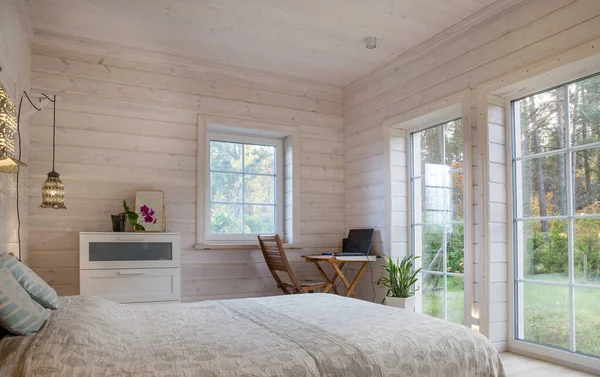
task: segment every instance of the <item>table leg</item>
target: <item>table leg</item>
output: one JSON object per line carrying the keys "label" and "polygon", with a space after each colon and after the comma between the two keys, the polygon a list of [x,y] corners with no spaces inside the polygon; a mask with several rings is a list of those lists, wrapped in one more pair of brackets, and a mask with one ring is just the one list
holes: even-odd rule
{"label": "table leg", "polygon": [[337,295],[337,290],[334,284],[335,278],[337,278],[337,274],[333,277],[333,281],[329,278],[323,270],[320,265],[317,261],[313,261],[314,264],[317,269],[327,284],[327,285],[322,292],[324,293],[328,293],[329,291],[333,289],[333,290]]}
{"label": "table leg", "polygon": [[332,263],[332,265],[337,274],[343,282],[346,287],[348,290],[347,294],[346,295],[348,298],[350,295],[354,295],[352,296],[357,297],[350,289],[351,285],[348,281],[340,268],[336,263]]}
{"label": "table leg", "polygon": [[[334,269],[334,274],[331,279],[331,283],[333,284],[335,293],[338,294],[335,282],[340,274]],[[341,270],[345,264],[347,262],[342,262],[339,265],[340,272]],[[335,261],[329,262],[334,265],[338,262]]]}
{"label": "table leg", "polygon": [[367,266],[369,262],[365,261],[359,270],[353,282],[349,288],[346,296],[352,295],[353,297],[357,298],[357,296],[354,292],[354,290],[359,280],[366,269]]}

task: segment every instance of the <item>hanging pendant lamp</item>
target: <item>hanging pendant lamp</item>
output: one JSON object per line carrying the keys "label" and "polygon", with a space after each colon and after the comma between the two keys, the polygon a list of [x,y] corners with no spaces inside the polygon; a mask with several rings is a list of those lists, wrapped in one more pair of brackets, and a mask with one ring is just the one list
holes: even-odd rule
{"label": "hanging pendant lamp", "polygon": [[[17,173],[20,167],[27,165],[18,159],[14,158],[15,150],[14,137],[15,133],[19,134],[19,126],[18,117],[15,117],[15,107],[7,92],[0,82],[0,173]],[[21,153],[19,147],[19,154]]]}
{"label": "hanging pendant lamp", "polygon": [[56,137],[56,95],[53,99],[47,98],[53,102],[54,107],[53,120],[52,163],[52,171],[48,173],[48,176],[42,188],[42,203],[39,208],[66,209],[64,201],[65,197],[65,189],[59,174],[55,170],[55,159]]}

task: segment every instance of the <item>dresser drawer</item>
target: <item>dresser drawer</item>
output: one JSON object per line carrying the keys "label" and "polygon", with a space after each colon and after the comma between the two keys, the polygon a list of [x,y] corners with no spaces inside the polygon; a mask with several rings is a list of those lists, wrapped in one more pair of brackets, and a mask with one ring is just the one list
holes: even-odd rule
{"label": "dresser drawer", "polygon": [[103,270],[80,270],[80,285],[81,295],[96,296],[122,303],[154,302],[155,301],[180,301],[181,280],[179,268],[165,268],[163,269],[125,269]]}
{"label": "dresser drawer", "polygon": [[95,269],[168,268],[179,267],[179,234],[112,233],[80,233],[80,269],[84,270]]}

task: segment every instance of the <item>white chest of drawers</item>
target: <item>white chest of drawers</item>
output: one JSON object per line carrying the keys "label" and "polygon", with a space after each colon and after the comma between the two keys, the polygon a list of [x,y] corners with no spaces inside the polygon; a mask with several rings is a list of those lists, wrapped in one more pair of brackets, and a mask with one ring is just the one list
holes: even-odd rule
{"label": "white chest of drawers", "polygon": [[80,295],[97,296],[121,303],[164,302],[176,302],[181,300],[180,236],[175,233],[95,233],[80,233]]}

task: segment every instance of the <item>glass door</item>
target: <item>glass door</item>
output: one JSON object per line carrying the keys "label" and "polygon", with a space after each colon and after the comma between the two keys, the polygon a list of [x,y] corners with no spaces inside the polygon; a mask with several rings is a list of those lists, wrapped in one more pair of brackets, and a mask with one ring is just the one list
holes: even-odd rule
{"label": "glass door", "polygon": [[569,352],[600,358],[600,77],[595,76],[526,97],[512,102],[513,136],[514,258],[515,271],[514,282],[515,311],[514,316],[515,339]]}
{"label": "glass door", "polygon": [[419,256],[422,269],[420,289],[417,293],[417,310],[435,317],[457,323],[465,323],[465,311],[464,286],[465,282],[464,267],[465,244],[464,195],[463,136],[460,118],[411,134],[411,157],[410,172],[411,194],[411,246],[413,255]]}

